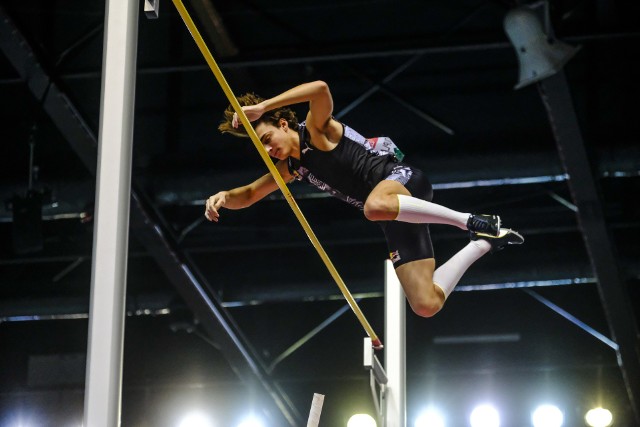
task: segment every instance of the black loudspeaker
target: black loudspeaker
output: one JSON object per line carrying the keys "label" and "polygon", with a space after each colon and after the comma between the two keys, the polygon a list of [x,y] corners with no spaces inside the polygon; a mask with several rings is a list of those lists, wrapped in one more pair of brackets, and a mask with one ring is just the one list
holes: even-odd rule
{"label": "black loudspeaker", "polygon": [[29,191],[25,197],[15,195],[12,200],[13,222],[12,236],[14,252],[20,255],[43,251],[42,214],[42,205],[43,197],[42,193],[34,191]]}

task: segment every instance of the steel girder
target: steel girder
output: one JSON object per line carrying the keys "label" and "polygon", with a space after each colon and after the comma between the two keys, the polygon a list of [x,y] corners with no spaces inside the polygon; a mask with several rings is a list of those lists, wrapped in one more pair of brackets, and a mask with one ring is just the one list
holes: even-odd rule
{"label": "steel girder", "polygon": [[577,212],[578,221],[597,282],[600,295],[612,337],[619,347],[616,351],[618,361],[626,386],[630,404],[635,413],[636,419],[640,421],[640,350],[637,326],[629,299],[622,280],[614,250],[614,243],[609,235],[605,219],[597,182],[594,176],[578,123],[569,88],[564,72],[560,72],[538,83],[539,93],[546,108],[561,160],[569,177],[568,183]]}

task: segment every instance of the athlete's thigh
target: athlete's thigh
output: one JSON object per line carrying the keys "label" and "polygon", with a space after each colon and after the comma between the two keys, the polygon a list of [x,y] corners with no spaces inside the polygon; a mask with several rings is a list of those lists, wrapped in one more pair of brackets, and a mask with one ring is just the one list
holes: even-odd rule
{"label": "athlete's thigh", "polygon": [[378,197],[382,197],[393,194],[401,194],[405,195],[410,196],[411,194],[403,184],[397,181],[385,179],[379,182],[373,189],[367,198]]}

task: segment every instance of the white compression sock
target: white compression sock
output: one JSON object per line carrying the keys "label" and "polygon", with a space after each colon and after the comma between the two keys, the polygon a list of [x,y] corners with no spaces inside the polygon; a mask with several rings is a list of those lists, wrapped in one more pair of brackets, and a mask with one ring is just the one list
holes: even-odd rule
{"label": "white compression sock", "polygon": [[440,205],[410,196],[402,195],[398,195],[399,207],[399,211],[395,220],[403,222],[416,223],[431,223],[452,225],[460,228],[466,231],[466,225],[470,214],[458,212]]}
{"label": "white compression sock", "polygon": [[481,257],[490,251],[491,247],[490,243],[481,239],[480,240],[472,241],[448,260],[445,264],[436,269],[433,275],[433,280],[434,284],[442,289],[446,300],[463,275],[470,266]]}

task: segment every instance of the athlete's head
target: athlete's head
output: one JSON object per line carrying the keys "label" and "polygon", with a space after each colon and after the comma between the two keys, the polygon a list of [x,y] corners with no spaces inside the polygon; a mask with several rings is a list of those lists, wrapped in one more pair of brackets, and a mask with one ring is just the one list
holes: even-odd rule
{"label": "athlete's head", "polygon": [[[296,131],[299,129],[298,120],[294,111],[286,107],[268,111],[252,124],[255,129],[260,123],[269,124],[278,127],[281,119],[287,120],[288,127]],[[224,112],[223,119],[218,128],[223,133],[229,133],[238,137],[249,137],[242,123],[238,123],[238,128],[234,128],[232,124],[233,116],[235,111],[230,104]],[[265,100],[254,93],[247,93],[237,98],[240,106],[255,105]]]}

